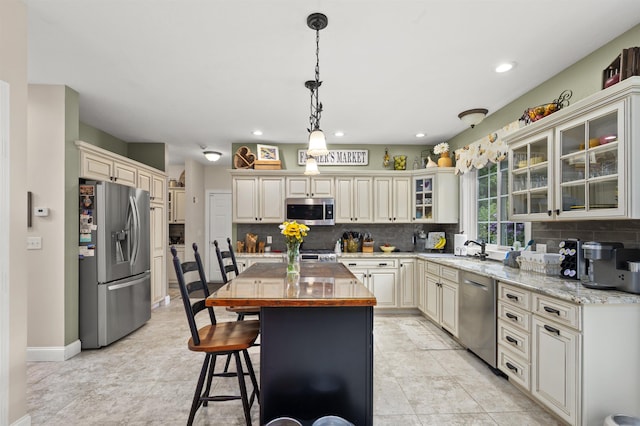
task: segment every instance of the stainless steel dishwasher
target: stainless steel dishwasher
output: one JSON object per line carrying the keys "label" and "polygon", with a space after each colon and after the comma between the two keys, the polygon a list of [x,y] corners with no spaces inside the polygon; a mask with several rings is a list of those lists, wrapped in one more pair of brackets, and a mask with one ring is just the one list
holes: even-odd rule
{"label": "stainless steel dishwasher", "polygon": [[497,368],[497,320],[496,283],[494,279],[485,276],[463,271],[460,278],[459,295],[459,338],[462,344],[494,368]]}

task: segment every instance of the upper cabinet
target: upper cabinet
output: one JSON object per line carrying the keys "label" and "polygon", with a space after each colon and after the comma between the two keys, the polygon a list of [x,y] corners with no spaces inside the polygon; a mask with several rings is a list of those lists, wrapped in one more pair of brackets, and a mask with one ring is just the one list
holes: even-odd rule
{"label": "upper cabinet", "polygon": [[284,221],[284,188],[285,178],[281,176],[233,176],[233,222],[238,223],[278,223]]}
{"label": "upper cabinet", "polygon": [[168,192],[168,223],[180,223],[184,224],[186,218],[185,203],[186,193],[184,188],[171,188]]}
{"label": "upper cabinet", "polygon": [[454,173],[454,168],[430,168],[414,174],[412,194],[413,202],[413,221],[417,222],[434,223],[457,223],[459,215],[458,207],[459,203],[459,182],[458,178]]}
{"label": "upper cabinet", "polygon": [[415,221],[431,223],[456,223],[458,219],[458,199],[459,187],[458,178],[452,168],[442,168],[424,169],[412,171],[344,171],[324,174],[320,176],[302,176],[300,172],[284,171],[232,170],[233,216],[233,223],[281,223],[285,217],[285,198],[335,198],[334,218],[336,223],[411,223]]}
{"label": "upper cabinet", "polygon": [[410,175],[402,177],[374,177],[374,223],[410,223],[412,219],[411,210],[411,186],[412,184]]}
{"label": "upper cabinet", "polygon": [[631,112],[640,108],[640,77],[632,77],[524,128],[506,137],[510,147],[509,171],[511,219],[525,221],[597,219],[618,218],[640,218],[640,197],[634,195],[633,185],[640,177],[640,153],[638,149],[640,116]]}
{"label": "upper cabinet", "polygon": [[109,181],[133,187],[137,187],[137,168],[127,163],[119,161],[111,156],[89,151],[82,149],[80,152],[80,177],[104,181]]}
{"label": "upper cabinet", "polygon": [[137,187],[145,190],[150,193],[150,199],[151,203],[160,204],[164,204],[166,197],[166,179],[164,175],[161,175],[144,170],[138,170],[138,182]]}
{"label": "upper cabinet", "polygon": [[317,177],[295,176],[288,176],[286,179],[286,198],[333,198],[335,194],[334,187],[334,177]]}
{"label": "upper cabinet", "polygon": [[335,223],[373,223],[373,181],[371,177],[345,177],[335,177],[336,188],[335,211]]}

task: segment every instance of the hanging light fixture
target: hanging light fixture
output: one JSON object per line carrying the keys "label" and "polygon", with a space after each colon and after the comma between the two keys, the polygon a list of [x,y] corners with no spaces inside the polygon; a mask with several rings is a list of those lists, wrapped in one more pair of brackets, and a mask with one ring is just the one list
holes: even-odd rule
{"label": "hanging light fixture", "polygon": [[307,17],[307,23],[308,27],[316,31],[316,55],[315,80],[305,81],[305,87],[309,89],[311,93],[310,112],[309,143],[307,155],[313,157],[328,154],[328,151],[324,134],[320,128],[320,120],[323,107],[319,99],[319,88],[321,84],[319,72],[319,31],[327,27],[328,21],[327,17],[321,13],[313,13]]}
{"label": "hanging light fixture", "polygon": [[317,175],[320,173],[318,167],[317,162],[315,158],[311,156],[308,156],[307,158],[305,171],[304,174],[307,175]]}
{"label": "hanging light fixture", "polygon": [[472,128],[473,128],[483,120],[488,112],[488,110],[483,108],[478,108],[474,109],[467,110],[462,112],[458,115],[459,119]]}

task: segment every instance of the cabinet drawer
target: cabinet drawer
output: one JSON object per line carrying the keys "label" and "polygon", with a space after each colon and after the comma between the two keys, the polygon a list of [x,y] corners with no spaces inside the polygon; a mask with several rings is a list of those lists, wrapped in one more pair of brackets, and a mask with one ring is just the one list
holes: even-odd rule
{"label": "cabinet drawer", "polygon": [[521,329],[526,332],[530,332],[531,328],[530,324],[531,322],[531,313],[503,301],[498,301],[498,318],[513,326]]}
{"label": "cabinet drawer", "polygon": [[436,275],[440,275],[440,265],[432,262],[427,262],[426,265],[427,266],[426,269],[427,273],[435,274]]}
{"label": "cabinet drawer", "polygon": [[502,283],[499,283],[499,287],[498,300],[504,301],[517,306],[527,311],[530,311],[531,301],[530,303],[531,296],[530,292],[526,290],[521,289],[517,287]]}
{"label": "cabinet drawer", "polygon": [[441,266],[441,270],[440,274],[443,279],[445,279],[458,283],[458,270],[456,269],[443,266]]}
{"label": "cabinet drawer", "polygon": [[541,317],[547,318],[552,320],[579,330],[581,329],[581,323],[580,318],[581,310],[579,306],[574,304],[540,295],[534,295],[533,312]]}
{"label": "cabinet drawer", "polygon": [[514,354],[506,348],[499,345],[498,348],[498,369],[507,375],[509,379],[529,391],[530,391],[530,364]]}
{"label": "cabinet drawer", "polygon": [[498,341],[498,346],[502,345],[528,362],[530,359],[530,334],[516,328],[501,320],[499,320],[497,333]]}
{"label": "cabinet drawer", "polygon": [[398,259],[379,258],[381,259],[355,259],[344,259],[340,261],[349,268],[378,268],[376,267],[385,268],[398,268]]}

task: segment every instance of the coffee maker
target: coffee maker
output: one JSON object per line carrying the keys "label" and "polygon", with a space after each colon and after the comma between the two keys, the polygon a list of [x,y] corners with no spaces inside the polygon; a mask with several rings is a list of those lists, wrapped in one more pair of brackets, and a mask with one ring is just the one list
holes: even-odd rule
{"label": "coffee maker", "polygon": [[585,274],[581,277],[582,283],[586,288],[605,289],[613,289],[636,294],[640,294],[640,270],[636,267],[637,263],[640,259],[640,249],[628,249],[624,248],[623,244],[618,242],[586,242],[582,246],[585,264]]}
{"label": "coffee maker", "polygon": [[424,252],[426,251],[427,235],[424,230],[419,230],[415,232],[414,231],[413,238],[414,252]]}

